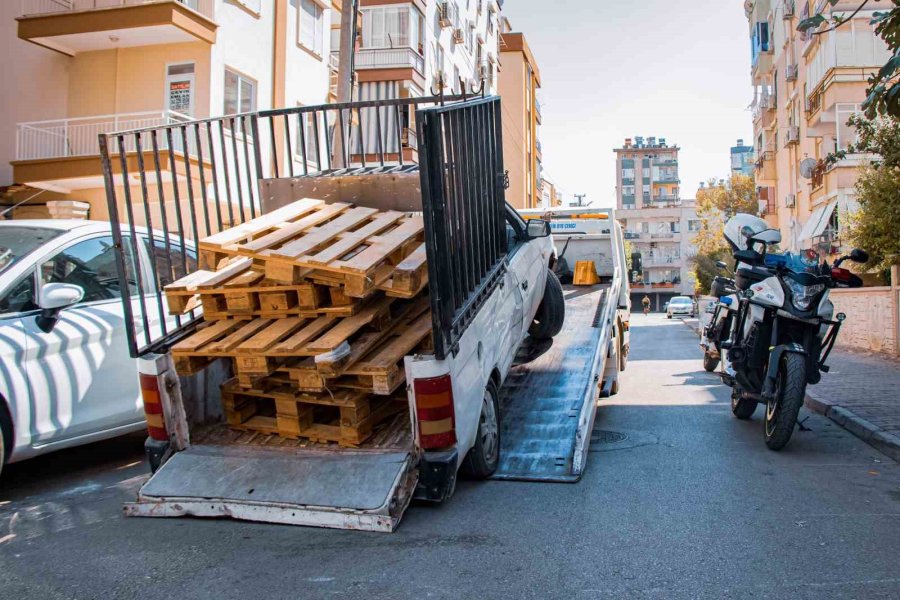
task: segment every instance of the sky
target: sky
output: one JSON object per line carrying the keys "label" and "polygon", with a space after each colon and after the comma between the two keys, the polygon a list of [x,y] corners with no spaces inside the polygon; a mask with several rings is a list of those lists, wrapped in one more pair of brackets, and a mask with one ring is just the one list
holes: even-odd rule
{"label": "sky", "polygon": [[741,0],[505,0],[503,10],[514,31],[523,32],[540,69],[543,124],[540,135],[545,172],[566,194],[566,203],[572,194],[587,194],[585,201],[602,208],[615,205],[615,147],[621,147],[626,138],[656,136],[680,147],[681,198],[693,198],[700,183],[712,177],[725,178],[730,172],[729,148],[741,137],[749,144],[752,138],[749,32]]}

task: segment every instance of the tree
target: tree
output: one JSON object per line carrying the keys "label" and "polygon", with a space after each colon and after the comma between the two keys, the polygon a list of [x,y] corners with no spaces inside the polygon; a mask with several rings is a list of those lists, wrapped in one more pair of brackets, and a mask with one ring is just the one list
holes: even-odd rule
{"label": "tree", "polygon": [[694,270],[698,293],[708,293],[712,280],[720,271],[715,265],[716,260],[727,260],[730,256],[730,250],[723,235],[724,225],[730,218],[739,213],[759,215],[759,207],[754,180],[750,177],[738,173],[731,177],[725,185],[716,183],[716,179],[711,179],[708,186],[697,191],[696,210],[701,225],[693,241],[698,253],[691,259]]}
{"label": "tree", "polygon": [[[884,0],[894,6],[889,10],[875,12],[871,21],[875,28],[875,34],[885,41],[892,55],[877,73],[872,74],[868,79],[867,97],[862,106],[868,119],[873,119],[878,115],[890,115],[900,118],[900,0]],[[815,35],[821,35],[834,30],[850,20],[871,2],[880,4],[882,0],[863,0],[849,16],[833,14],[827,18],[821,11],[801,21],[798,26],[798,31],[808,31]],[[835,7],[839,0],[827,0],[825,6]],[[824,28],[825,23],[830,26]]]}

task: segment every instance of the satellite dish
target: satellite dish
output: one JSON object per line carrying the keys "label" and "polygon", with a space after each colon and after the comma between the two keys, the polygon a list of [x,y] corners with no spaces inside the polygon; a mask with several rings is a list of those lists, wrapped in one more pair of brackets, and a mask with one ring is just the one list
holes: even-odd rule
{"label": "satellite dish", "polygon": [[818,163],[815,159],[811,158],[807,158],[800,162],[800,173],[803,178],[807,179],[811,178],[814,170]]}

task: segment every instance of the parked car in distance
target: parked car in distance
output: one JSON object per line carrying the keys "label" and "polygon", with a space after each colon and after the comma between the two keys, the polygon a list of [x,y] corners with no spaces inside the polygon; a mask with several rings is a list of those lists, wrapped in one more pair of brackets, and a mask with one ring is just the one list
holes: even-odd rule
{"label": "parked car in distance", "polygon": [[693,300],[686,296],[676,296],[670,300],[666,309],[667,318],[671,319],[672,317],[681,315],[686,316],[693,317],[695,312]]}
{"label": "parked car in distance", "polygon": [[[75,220],[21,220],[0,222],[0,466],[53,451],[141,430],[145,425],[136,361],[130,357],[124,325],[124,311],[110,223]],[[144,280],[142,289],[133,280],[135,260],[148,267],[141,272],[157,272],[162,286],[172,281],[197,267],[192,247],[185,253],[179,245],[164,247],[161,237],[151,241],[146,230],[135,230],[137,240],[123,236],[127,276],[134,304],[141,301],[139,289],[148,298],[154,283]],[[158,309],[149,315],[147,326],[152,330],[162,326]],[[148,269],[153,260],[156,271]]]}

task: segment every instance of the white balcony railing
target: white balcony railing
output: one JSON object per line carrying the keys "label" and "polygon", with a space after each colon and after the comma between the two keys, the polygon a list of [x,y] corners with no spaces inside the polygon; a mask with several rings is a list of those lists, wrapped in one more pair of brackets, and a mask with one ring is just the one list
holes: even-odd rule
{"label": "white balcony railing", "polygon": [[195,11],[211,19],[214,17],[215,0],[22,0],[22,16],[32,16],[57,13],[84,11],[125,6],[131,6],[164,2],[178,2]]}
{"label": "white balcony railing", "polygon": [[[191,117],[172,111],[147,112],[107,115],[22,123],[17,124],[16,151],[16,160],[32,160],[99,155],[98,134],[136,129],[189,121]],[[166,144],[165,136],[160,136],[158,142],[161,148]],[[126,151],[134,151],[135,147],[126,147]],[[188,137],[188,145],[193,144],[192,139]],[[134,145],[132,137],[129,144]],[[176,145],[181,141],[176,138]]]}
{"label": "white balcony railing", "polygon": [[411,67],[424,75],[424,58],[412,48],[371,48],[357,50],[355,57],[355,68],[360,69],[401,68]]}

